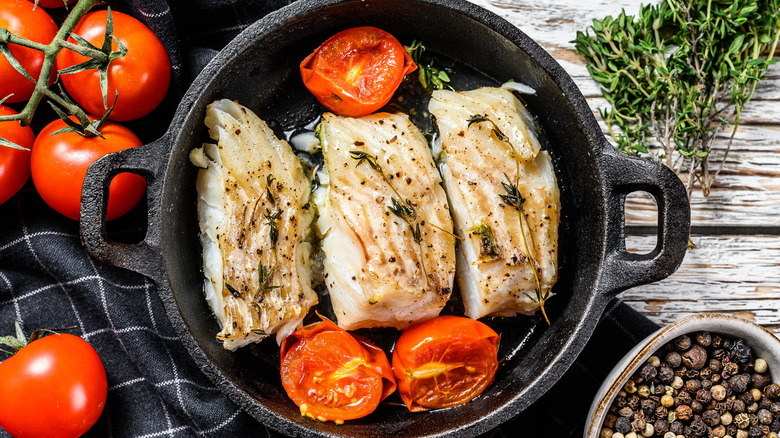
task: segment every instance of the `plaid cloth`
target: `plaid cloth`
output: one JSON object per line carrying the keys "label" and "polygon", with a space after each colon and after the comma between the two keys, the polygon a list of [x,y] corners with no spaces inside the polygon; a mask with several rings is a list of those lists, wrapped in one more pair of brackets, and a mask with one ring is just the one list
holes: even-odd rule
{"label": "plaid cloth", "polygon": [[[78,327],[70,332],[89,340],[103,360],[108,378],[108,398],[103,415],[86,436],[110,437],[279,436],[276,432],[267,430],[216,389],[195,364],[174,333],[152,283],[140,275],[98,263],[81,248],[77,223],[61,216],[45,205],[30,182],[18,194],[0,207],[0,335],[12,334],[14,321],[21,321],[26,334],[37,328]],[[152,141],[164,131],[183,92],[197,73],[218,50],[254,20],[289,2],[282,0],[194,0],[169,4],[164,0],[135,0],[114,6],[141,19],[161,37],[172,58],[174,78],[167,100],[154,114],[156,121],[130,124],[143,140]],[[517,430],[524,430],[524,436],[581,437],[590,401],[605,375],[625,352],[658,327],[622,303],[611,302],[585,351],[558,384],[533,406],[505,425],[484,435],[490,437],[517,436]],[[140,240],[144,232],[145,210],[143,203],[126,216],[108,225],[113,240],[131,242]]]}

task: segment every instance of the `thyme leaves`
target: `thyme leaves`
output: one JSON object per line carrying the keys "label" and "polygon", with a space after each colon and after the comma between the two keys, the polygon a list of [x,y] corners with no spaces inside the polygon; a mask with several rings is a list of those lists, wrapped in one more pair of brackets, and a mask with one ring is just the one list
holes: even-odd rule
{"label": "thyme leaves", "polygon": [[[583,32],[576,32],[575,51],[584,56],[591,77],[603,86],[602,91],[610,107],[599,112],[618,149],[628,154],[654,157],[662,161],[687,181],[689,197],[698,183],[703,195],[707,197],[716,178],[724,167],[745,106],[752,97],[758,83],[765,75],[769,66],[778,61],[774,58],[780,39],[780,0],[758,0],[742,2],[713,2],[705,0],[671,0],[641,7],[637,15],[621,14],[597,20]],[[655,142],[658,148],[647,148]]]}
{"label": "thyme leaves", "polygon": [[445,70],[434,66],[434,61],[429,57],[423,55],[426,50],[421,41],[413,40],[412,44],[404,47],[409,55],[418,67],[418,78],[419,82],[428,93],[432,93],[433,90],[448,89],[452,90],[449,74]]}
{"label": "thyme leaves", "polygon": [[480,242],[481,246],[479,259],[482,261],[490,261],[498,259],[500,256],[500,250],[496,240],[496,238],[490,226],[484,222],[482,222],[478,225],[476,225],[466,230],[473,234],[480,236]]}
{"label": "thyme leaves", "polygon": [[271,285],[270,283],[276,270],[275,266],[269,269],[260,261],[258,268],[258,275],[259,289],[263,291],[271,290],[280,288],[282,286],[275,285]]}

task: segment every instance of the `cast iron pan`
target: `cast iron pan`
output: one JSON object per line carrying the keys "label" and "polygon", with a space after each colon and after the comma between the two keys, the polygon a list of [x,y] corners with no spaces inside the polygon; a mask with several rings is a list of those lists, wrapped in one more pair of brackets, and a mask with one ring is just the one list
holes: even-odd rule
{"label": "cast iron pan", "polygon": [[[560,66],[532,40],[502,18],[463,0],[315,0],[298,2],[269,15],[248,28],[218,54],[195,81],[183,99],[166,135],[151,144],[106,156],[91,166],[84,185],[81,230],[84,245],[98,260],[145,274],[155,282],[170,319],[192,357],[221,390],[264,424],[292,436],[428,436],[477,435],[516,415],[542,395],[570,366],[590,336],[607,302],[623,289],[668,277],[680,264],[685,254],[689,227],[689,208],[684,186],[672,172],[658,163],[630,157],[615,150],[604,138],[584,98]],[[203,297],[195,198],[195,167],[188,161],[188,152],[207,138],[203,123],[205,106],[217,98],[234,99],[256,111],[279,132],[295,129],[313,120],[322,109],[302,86],[297,64],[326,38],[345,28],[371,24],[392,33],[404,44],[421,39],[429,49],[499,83],[511,78],[532,86],[538,93],[525,99],[542,126],[545,148],[552,154],[562,194],[560,277],[549,305],[552,325],[534,324],[529,317],[490,321],[502,333],[501,365],[494,382],[482,396],[458,408],[411,414],[403,407],[386,403],[368,417],[341,425],[323,424],[304,418],[282,389],[278,373],[278,351],[273,339],[232,353],[224,350],[214,337],[219,327]],[[122,244],[107,240],[104,221],[109,180],[118,173],[127,171],[143,175],[148,181],[148,233],[140,244]],[[652,194],[658,205],[658,243],[654,250],[644,256],[626,252],[624,237],[624,200],[628,193],[641,190]]]}

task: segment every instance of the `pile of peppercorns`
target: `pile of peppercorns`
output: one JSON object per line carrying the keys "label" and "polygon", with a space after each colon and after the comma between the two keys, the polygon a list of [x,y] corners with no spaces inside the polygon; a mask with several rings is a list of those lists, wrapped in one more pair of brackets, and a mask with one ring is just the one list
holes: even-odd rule
{"label": "pile of peppercorns", "polygon": [[618,394],[605,418],[599,438],[628,438],[651,437],[676,438],[710,437],[729,438],[777,437],[780,430],[780,385],[771,382],[766,361],[760,358],[753,360],[751,349],[744,340],[731,338],[707,332],[701,332],[690,335],[683,335],[668,343],[647,360],[629,380]]}

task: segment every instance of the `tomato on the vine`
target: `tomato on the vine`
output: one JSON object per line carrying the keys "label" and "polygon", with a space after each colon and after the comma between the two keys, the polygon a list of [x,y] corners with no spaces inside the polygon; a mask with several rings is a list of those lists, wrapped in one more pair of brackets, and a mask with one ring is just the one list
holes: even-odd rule
{"label": "tomato on the vine", "polygon": [[[49,15],[41,8],[34,8],[34,4],[26,0],[3,0],[0,4],[0,28],[5,28],[16,35],[41,44],[49,44],[54,38],[59,28]],[[5,102],[12,103],[24,101],[30,98],[35,87],[34,83],[15,70],[4,56],[0,55],[0,99],[12,94]],[[13,44],[8,45],[12,55],[30,75],[33,78],[37,80],[40,74],[44,58],[43,52]]]}
{"label": "tomato on the vine", "polygon": [[[0,205],[12,197],[25,183],[30,175],[30,151],[11,148],[0,145]],[[0,137],[11,142],[28,149],[32,147],[35,137],[30,127],[22,127],[17,120],[0,122]],[[0,104],[0,116],[17,114],[10,108]]]}
{"label": "tomato on the vine", "polygon": [[366,340],[350,334],[326,318],[322,321],[306,326],[284,339],[281,345],[281,371],[282,383],[288,395],[301,410],[301,414],[319,421],[333,421],[339,424],[346,420],[364,417],[374,411],[381,401],[395,391],[396,386],[390,365],[383,351]]}
{"label": "tomato on the vine", "polygon": [[52,334],[31,342],[14,355],[0,363],[0,426],[13,436],[19,438],[75,438],[87,432],[100,416],[105,404],[107,393],[107,381],[104,365],[93,347],[80,337],[68,334]]}
{"label": "tomato on the vine", "polygon": [[485,324],[465,317],[445,315],[420,323],[405,329],[396,343],[393,354],[392,365],[400,395],[409,410],[413,412],[457,406],[470,400],[482,393],[493,380],[497,367],[497,344],[500,336]]}
{"label": "tomato on the vine", "polygon": [[301,63],[300,68],[304,84],[323,105],[338,115],[356,117],[369,114],[379,109],[389,101],[405,75],[415,70],[417,66],[397,39],[387,32],[374,27],[367,26],[348,29],[337,34],[326,41]]}
{"label": "tomato on the vine", "polygon": [[[107,101],[108,108],[112,106],[118,93],[117,103],[109,118],[118,121],[125,121],[137,119],[151,112],[164,98],[169,86],[171,74],[171,64],[165,48],[153,32],[141,22],[124,13],[112,11],[113,27],[113,36],[127,48],[127,52],[123,57],[113,60],[108,68],[107,81],[108,88]],[[91,69],[82,72],[62,75],[61,79],[66,89],[73,99],[89,113],[99,115],[105,114],[107,110],[104,106],[100,83],[100,74],[98,69]],[[97,47],[103,47],[108,11],[102,10],[86,14],[73,31]],[[64,48],[57,57],[57,69],[61,70],[86,61],[90,58]],[[117,50],[117,44],[115,40],[112,44],[112,50]]]}
{"label": "tomato on the vine", "polygon": [[[58,119],[44,127],[37,137],[32,149],[31,160],[31,172],[33,181],[39,194],[48,205],[60,213],[74,220],[79,220],[82,188],[87,169],[97,159],[109,153],[143,145],[132,131],[116,123],[106,122],[98,129],[105,139],[98,137],[85,137],[74,132],[51,134],[67,126],[64,121]],[[111,180],[109,188],[107,219],[111,220],[126,213],[139,202],[145,192],[146,180],[139,175],[131,173],[120,173]]]}

